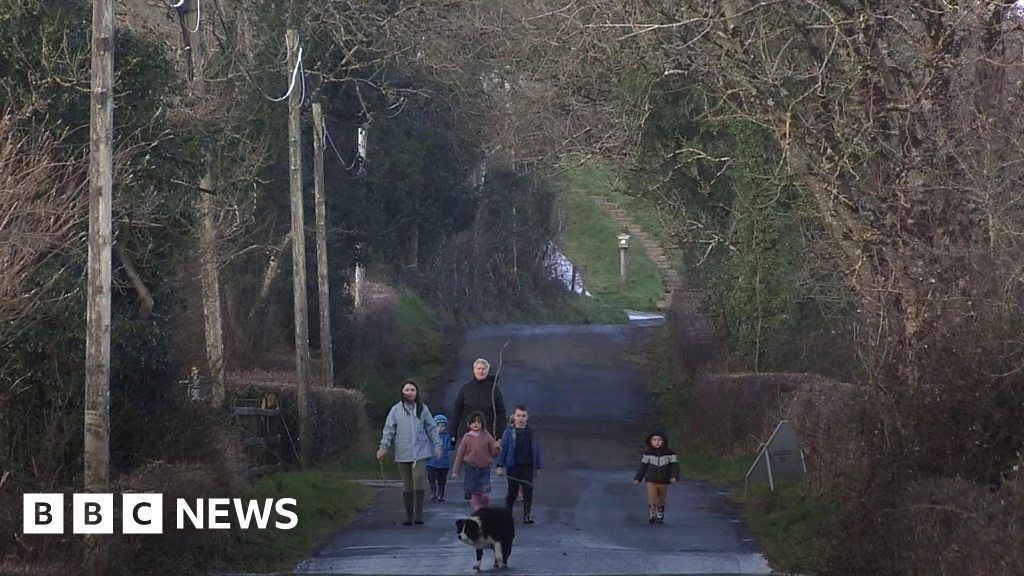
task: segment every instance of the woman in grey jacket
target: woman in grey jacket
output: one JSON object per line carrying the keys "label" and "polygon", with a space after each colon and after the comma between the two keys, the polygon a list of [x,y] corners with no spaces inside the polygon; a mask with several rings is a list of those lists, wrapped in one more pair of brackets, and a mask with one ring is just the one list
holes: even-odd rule
{"label": "woman in grey jacket", "polygon": [[442,446],[438,431],[428,407],[419,400],[418,386],[413,380],[406,380],[402,385],[401,400],[391,408],[383,428],[380,446],[376,454],[379,461],[387,454],[389,447],[394,446],[394,459],[398,464],[403,483],[403,492],[406,514],[404,525],[423,524],[423,507],[425,488],[425,465],[433,450],[434,457],[441,458]]}

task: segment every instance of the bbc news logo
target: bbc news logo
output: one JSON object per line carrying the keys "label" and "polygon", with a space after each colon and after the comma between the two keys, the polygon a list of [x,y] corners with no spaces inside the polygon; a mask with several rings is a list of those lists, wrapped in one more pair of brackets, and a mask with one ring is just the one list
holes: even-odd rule
{"label": "bbc news logo", "polygon": [[[187,499],[177,498],[174,507],[176,529],[231,529],[233,518],[240,529],[266,529],[270,526],[284,531],[297,527],[296,500],[292,498],[255,500],[232,498]],[[127,493],[121,495],[121,532],[125,534],[162,534],[164,529],[164,501],[162,493]],[[114,494],[99,493],[75,493],[72,498],[72,534],[114,534]],[[23,495],[23,534],[64,534],[64,493],[28,493]]]}

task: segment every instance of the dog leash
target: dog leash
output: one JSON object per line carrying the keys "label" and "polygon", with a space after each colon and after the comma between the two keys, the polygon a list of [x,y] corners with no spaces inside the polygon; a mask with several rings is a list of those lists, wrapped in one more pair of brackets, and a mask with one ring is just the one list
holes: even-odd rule
{"label": "dog leash", "polygon": [[379,467],[382,483],[384,487],[388,487],[392,486],[393,481],[386,479],[383,467],[382,459],[378,460]]}
{"label": "dog leash", "polygon": [[507,478],[507,479],[516,481],[521,483],[524,484],[530,485],[532,487],[534,482],[523,479],[521,479],[507,474],[507,473],[503,475]]}

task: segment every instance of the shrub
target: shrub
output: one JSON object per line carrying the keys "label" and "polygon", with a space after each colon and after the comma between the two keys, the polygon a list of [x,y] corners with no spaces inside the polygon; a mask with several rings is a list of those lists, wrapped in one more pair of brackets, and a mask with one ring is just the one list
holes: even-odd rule
{"label": "shrub", "polygon": [[772,412],[766,420],[761,436],[765,442],[780,419],[788,420],[793,427],[806,458],[807,470],[807,486],[819,493],[837,495],[850,495],[864,489],[868,464],[865,445],[858,431],[862,429],[858,421],[866,417],[855,386],[823,378],[809,377],[787,396],[777,412]]}
{"label": "shrub", "polygon": [[[115,492],[163,493],[164,497],[163,533],[160,537],[120,534],[118,530],[113,537],[111,555],[115,560],[111,574],[193,574],[206,573],[212,564],[223,558],[231,543],[231,530],[199,530],[192,527],[177,531],[174,504],[179,497],[193,503],[199,498],[244,496],[251,488],[245,481],[245,460],[236,432],[222,425],[211,431],[212,435],[208,443],[212,448],[201,462],[156,462],[141,467],[129,474],[116,479],[113,488]],[[115,507],[120,505],[119,499],[115,498]]]}
{"label": "shrub", "polygon": [[806,374],[708,374],[700,376],[695,381],[684,418],[684,433],[687,443],[693,448],[706,453],[723,455],[746,452],[753,453],[766,438],[764,431],[772,415],[778,414],[784,397],[792,394],[802,385],[819,377]]}
{"label": "shrub", "polygon": [[[123,462],[146,462],[123,474],[112,471],[111,490],[115,495],[125,492],[161,493],[165,495],[165,523],[163,536],[122,535],[117,528],[112,538],[113,574],[184,574],[205,572],[204,568],[221,556],[230,535],[217,531],[178,531],[174,529],[173,504],[176,498],[229,497],[240,495],[248,490],[244,474],[246,465],[236,430],[226,425],[206,407],[174,398],[185,398],[181,386],[173,385],[164,390],[159,403],[145,414],[141,411],[118,417],[119,426],[126,430],[145,430],[146,442],[140,442],[131,458],[121,458]],[[82,538],[78,536],[21,535],[21,494],[28,492],[65,492],[65,523],[71,523],[70,493],[80,491],[82,486],[74,481],[24,473],[10,475],[0,494],[0,547],[11,567],[0,564],[0,573],[7,574],[17,566],[27,574],[75,574],[81,571]],[[120,498],[115,496],[115,506],[120,505]]]}
{"label": "shrub", "polygon": [[1021,494],[1019,473],[1014,481],[994,491],[962,479],[927,479],[910,482],[901,488],[891,485],[873,486],[851,503],[843,528],[845,545],[831,561],[830,573],[866,575],[913,574],[955,574],[959,576],[985,576],[993,574],[1024,574],[1024,499]]}
{"label": "shrub", "polygon": [[681,381],[692,382],[697,375],[709,369],[720,356],[712,324],[701,308],[698,295],[692,291],[682,291],[673,295],[672,308],[668,321],[672,336],[674,359]]}

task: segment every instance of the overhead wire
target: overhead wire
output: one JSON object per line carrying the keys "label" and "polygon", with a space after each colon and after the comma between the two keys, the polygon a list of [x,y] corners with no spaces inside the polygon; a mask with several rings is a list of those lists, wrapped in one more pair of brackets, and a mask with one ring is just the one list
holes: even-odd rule
{"label": "overhead wire", "polygon": [[[292,72],[288,88],[285,94],[276,98],[269,96],[262,90],[260,90],[261,94],[268,100],[272,102],[279,102],[288,98],[291,94],[295,86],[297,79],[301,79],[301,95],[299,104],[300,108],[305,101],[306,91],[303,58],[303,48],[299,44],[295,67]],[[198,33],[201,21],[201,0],[195,0],[196,16],[195,27],[190,31],[193,33]],[[172,4],[165,0],[165,4],[168,8],[175,9],[181,9],[185,4],[187,0],[179,0]],[[244,70],[248,76],[253,79],[248,70]],[[288,52],[293,48],[288,45]]]}

